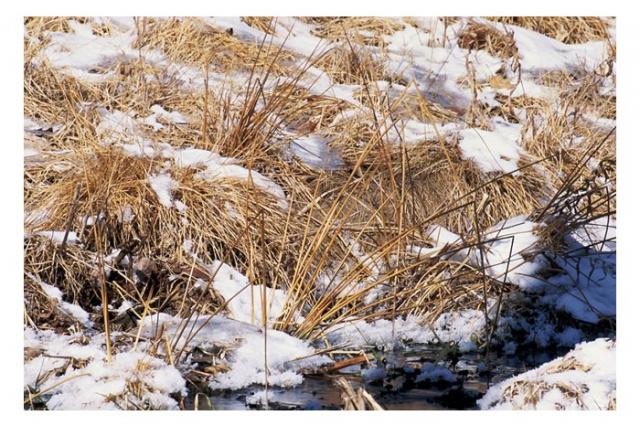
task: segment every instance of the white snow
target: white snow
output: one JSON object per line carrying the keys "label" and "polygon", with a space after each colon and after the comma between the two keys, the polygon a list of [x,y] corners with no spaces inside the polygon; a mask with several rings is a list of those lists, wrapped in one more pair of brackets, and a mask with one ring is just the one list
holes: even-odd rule
{"label": "white snow", "polygon": [[98,83],[107,81],[116,75],[113,65],[125,60],[136,59],[141,55],[150,61],[159,61],[162,57],[156,52],[139,51],[132,46],[137,36],[134,28],[129,28],[124,32],[114,30],[108,35],[93,35],[91,22],[84,24],[69,18],[68,23],[73,31],[69,33],[59,32],[46,32],[51,41],[39,57],[33,59],[37,65],[45,59],[54,67],[65,73],[88,83]]}
{"label": "white snow", "polygon": [[[465,261],[480,269],[484,265],[484,272],[498,281],[510,283],[518,286],[524,291],[534,291],[539,289],[545,284],[535,276],[547,266],[547,262],[536,252],[539,250],[536,229],[542,225],[531,221],[521,215],[500,222],[481,232],[482,251],[477,247],[471,247],[453,252],[449,257],[459,261]],[[430,249],[422,248],[416,251],[422,256],[440,252],[448,246],[454,249],[456,244],[462,243],[462,239],[457,235],[438,225],[431,225],[428,229],[430,239],[435,240],[435,247]]]}
{"label": "white snow", "polygon": [[456,343],[462,351],[468,352],[476,348],[476,338],[483,332],[485,325],[485,317],[481,311],[473,310],[466,310],[458,312],[448,312],[443,314],[432,324],[424,324],[424,320],[416,316],[409,316],[404,319],[398,318],[394,321],[383,319],[370,322],[359,320],[335,326],[326,331],[329,341],[334,345],[342,345],[353,348],[374,347],[392,348],[398,342],[428,343],[445,342]]}
{"label": "white snow", "polygon": [[403,143],[411,145],[426,141],[437,140],[455,132],[460,126],[455,123],[448,123],[443,125],[436,123],[425,123],[415,120],[400,120],[395,123],[388,119],[384,129],[386,137],[389,142],[398,144]]}
{"label": "white snow", "polygon": [[109,144],[125,141],[138,144],[142,144],[144,141],[138,124],[132,113],[128,113],[117,110],[110,111],[105,109],[100,109],[101,120],[96,127],[96,134],[101,137],[104,143]]}
{"label": "white snow", "polygon": [[[615,398],[616,386],[616,343],[610,340],[602,338],[591,342],[578,344],[575,348],[563,357],[558,358],[535,369],[506,380],[491,387],[483,398],[478,401],[479,407],[483,409],[532,409],[543,410],[574,409],[605,410]],[[515,387],[515,392],[511,391]]]}
{"label": "white snow", "polygon": [[[61,245],[64,240],[65,235],[66,231],[41,231],[35,234],[48,238],[57,245]],[[69,231],[67,237],[66,244],[76,244],[80,243],[80,239],[76,232],[72,231]]]}
{"label": "white snow", "polygon": [[[546,225],[533,222],[524,216],[517,216],[498,223],[482,232],[482,253],[475,247],[460,250],[449,255],[454,260],[465,261],[478,268],[485,267],[485,273],[498,281],[517,285],[523,292],[541,294],[540,301],[568,313],[578,320],[596,324],[600,319],[616,317],[616,222],[614,218],[600,218],[586,224],[566,236],[568,256],[555,253],[542,253],[536,229]],[[437,240],[434,248],[410,247],[414,254],[423,257],[438,255],[448,243],[454,246],[462,241],[458,236],[441,227],[432,224],[431,238]],[[554,261],[561,271],[545,279],[539,275],[550,266],[545,255]]]}
{"label": "white snow", "polygon": [[[115,354],[111,362],[107,363],[103,334],[87,338],[79,334],[65,335],[58,335],[51,331],[39,331],[28,327],[24,329],[25,348],[47,351],[25,363],[24,377],[26,386],[42,390],[45,397],[48,409],[76,410],[81,409],[119,409],[112,399],[119,396],[122,405],[122,397],[137,405],[148,403],[155,409],[178,409],[177,402],[167,394],[185,392],[185,382],[178,370],[168,365],[164,361],[141,352],[131,350]],[[62,374],[58,376],[52,373],[66,366],[70,359],[78,361],[85,361],[86,366],[78,368],[70,365],[63,369]],[[132,390],[134,386],[142,391],[139,398]]]}
{"label": "white snow", "polygon": [[173,207],[181,213],[186,211],[187,207],[183,202],[173,197],[172,192],[179,188],[179,184],[167,173],[160,173],[162,174],[150,175],[148,177],[148,181],[151,187],[157,195],[159,201],[164,207],[171,208]]}
{"label": "white snow", "polygon": [[167,208],[171,208],[173,205],[173,199],[171,193],[174,189],[175,190],[178,186],[177,182],[172,179],[170,175],[166,174],[160,174],[156,175],[152,175],[148,176],[148,181],[151,187],[156,194],[160,203]]}
{"label": "white snow", "polygon": [[41,280],[28,272],[28,276],[39,284],[45,294],[51,299],[55,301],[60,309],[86,327],[92,327],[93,323],[90,319],[89,313],[84,310],[83,308],[76,304],[70,303],[63,300],[63,295],[60,289]]}
{"label": "white snow", "polygon": [[268,287],[264,289],[260,286],[250,284],[247,277],[229,265],[215,260],[213,264],[205,265],[210,274],[214,275],[212,286],[227,302],[230,318],[250,324],[260,325],[262,320],[262,312],[263,290],[267,290],[265,304],[268,324],[272,324],[283,312],[287,293],[282,290]]}
{"label": "white snow", "polygon": [[156,131],[163,129],[165,126],[156,120],[160,119],[165,122],[176,124],[187,124],[188,120],[180,112],[176,111],[169,112],[160,105],[155,104],[149,109],[154,113],[143,119],[143,123],[152,127]]}
{"label": "white snow", "polygon": [[[25,328],[25,347],[43,352],[24,363],[25,385],[41,390],[56,385],[45,394],[48,409],[115,409],[124,400],[161,409],[178,409],[178,403],[169,394],[186,392],[182,375],[193,367],[188,356],[170,366],[162,345],[152,357],[146,351],[161,321],[174,348],[227,346],[229,371],[215,375],[210,382],[211,389],[236,389],[265,382],[265,369],[271,386],[294,387],[302,382],[301,368],[314,368],[331,361],[308,343],[272,328],[286,307],[286,290],[250,284],[245,274],[218,260],[203,266],[214,276],[209,285],[226,301],[227,315],[185,320],[162,313],[142,319],[142,339],[136,350],[126,345],[116,350],[112,362],[107,364],[103,335],[65,335]],[[373,82],[377,93],[392,103],[403,93],[416,94],[462,115],[474,97],[467,78],[472,69],[478,84],[477,100],[488,107],[500,106],[498,94],[542,99],[556,108],[560,90],[540,84],[539,76],[548,71],[596,70],[609,53],[606,41],[569,45],[524,28],[476,19],[502,32],[513,33],[523,74],[517,76],[508,62],[485,52],[458,48],[458,34],[470,21],[464,17],[448,27],[438,18],[416,18],[417,28],[411,25],[384,37],[385,48],[365,47],[375,59],[383,61],[385,77],[401,77],[407,83]],[[616,219],[599,218],[566,236],[567,254],[539,253],[538,223],[519,215],[482,231],[482,252],[476,247],[458,250],[468,240],[438,225],[428,226],[426,247],[408,243],[405,250],[418,258],[441,256],[446,249],[454,250],[447,258],[480,267],[495,280],[512,284],[547,307],[563,311],[577,320],[593,324],[616,315]],[[189,123],[190,119],[178,111],[167,111],[159,99],[143,114],[102,108],[95,132],[102,144],[116,147],[131,156],[155,158],[147,182],[162,206],[184,213],[188,207],[175,197],[180,184],[172,176],[172,168],[196,168],[195,177],[215,185],[226,179],[252,185],[272,197],[283,211],[289,208],[285,191],[274,179],[248,168],[242,160],[191,146],[176,147],[155,140],[159,132]],[[162,70],[161,80],[175,79],[176,90],[204,91],[204,70],[171,61],[158,51],[133,48],[138,32],[133,18],[90,18],[86,24],[69,18],[70,32],[47,32],[48,44],[32,62],[35,67],[46,63],[85,84],[102,84],[117,76],[117,63],[141,59]],[[481,408],[604,409],[615,396],[615,343],[601,339],[579,345],[564,357],[588,366],[589,370],[556,371],[561,358],[492,387],[479,404]],[[518,173],[518,163],[530,155],[522,146],[523,126],[492,118],[490,128],[465,128],[461,119],[445,123],[427,123],[411,119],[386,117],[382,122],[386,143],[427,144],[439,139],[456,140],[463,158],[473,162],[482,173]],[[485,314],[478,309],[443,313],[432,325],[417,316],[368,322],[356,320],[331,327],[326,333],[329,343],[353,348],[392,347],[398,343],[455,342],[462,351],[475,351],[477,339],[485,334]],[[296,56],[292,64],[305,65],[310,54],[316,56],[339,45],[311,33],[315,26],[294,18],[277,18],[274,35],[268,35],[234,17],[200,18],[204,28],[233,29],[233,36],[247,42],[282,46]],[[337,83],[321,68],[310,66],[296,84],[310,93],[344,101],[330,128],[352,119],[367,119],[372,111],[356,99],[362,85]],[[313,169],[333,171],[345,167],[340,153],[329,145],[337,135],[318,133],[292,135],[285,151]],[[568,327],[558,331],[540,315],[530,325],[518,318],[502,316],[500,326],[528,327],[526,340],[542,347],[553,343],[569,348],[586,337],[580,329]],[[33,133],[53,127],[25,115],[25,162],[38,162],[49,143]],[[37,279],[42,291],[65,313],[95,333],[88,311],[64,300],[62,290]],[[349,248],[354,258],[369,269],[370,277],[354,284],[356,291],[381,276],[386,264],[354,243]],[[229,76],[208,69],[210,91],[215,92],[246,86],[250,74],[239,69]],[[456,382],[457,376],[440,365],[425,362],[416,380]],[[535,407],[522,393],[504,393],[508,386],[520,386],[525,382],[538,383],[540,400]],[[587,110],[581,117],[587,125],[607,130],[617,123]],[[601,95],[615,94],[616,65],[598,89]],[[511,87],[495,88],[485,83],[500,71]],[[65,231],[42,231],[36,234],[61,244]],[[263,290],[266,294],[267,352],[262,325]],[[116,214],[123,223],[135,217],[130,205]],[[264,84],[265,97],[282,80],[271,76]],[[134,305],[126,299],[111,311],[122,315]],[[107,24],[112,30],[106,35],[93,34],[94,24]],[[542,279],[541,275],[549,267],[547,257],[561,270]],[[331,273],[320,275],[318,290],[327,290]],[[191,239],[182,245],[186,254],[197,260]],[[568,397],[563,391],[568,387],[582,392],[580,398]],[[81,244],[76,232],[69,232],[67,244]],[[369,303],[381,294],[376,287],[364,297]],[[529,118],[525,109],[514,110],[521,123]],[[35,222],[47,212],[29,212],[29,222]],[[230,202],[223,205],[232,216],[240,217]],[[505,352],[515,352],[517,344],[505,341]],[[369,379],[380,376],[379,368],[364,374]],[[258,393],[246,401],[259,403],[265,395]],[[107,269],[117,254],[115,250],[105,261]],[[209,284],[200,278],[194,285],[201,289]],[[545,125],[539,117],[533,117],[537,127]],[[355,291],[352,285],[337,296]],[[68,166],[58,164],[53,167],[58,171]],[[54,134],[63,125],[53,124]],[[134,383],[142,392],[131,391]],[[340,283],[341,270],[333,284]],[[242,104],[241,97],[230,102]],[[615,39],[615,23],[610,28]]]}
{"label": "white snow", "polygon": [[565,239],[569,252],[565,257],[553,253],[551,257],[564,272],[549,278],[542,301],[571,314],[574,318],[591,323],[596,323],[603,318],[616,317],[616,219],[604,217],[590,222],[568,235]]}
{"label": "white snow", "polygon": [[[230,371],[216,375],[210,385],[214,389],[238,389],[254,384],[265,384],[265,337],[263,329],[249,324],[229,319],[219,315],[205,318],[199,318],[187,321],[164,314],[159,314],[142,320],[142,336],[152,336],[163,322],[168,336],[177,337],[183,326],[186,331],[179,339],[173,343],[175,347],[182,347],[186,342],[188,349],[197,346],[205,348],[215,345],[233,348],[228,356]],[[327,356],[315,355],[314,349],[307,343],[283,332],[267,329],[266,364],[268,368],[270,385],[287,387],[296,385],[302,382],[303,378],[297,371],[302,368],[317,367],[331,361]],[[190,330],[200,330],[191,339]]]}
{"label": "white snow", "polygon": [[289,149],[292,153],[304,163],[316,169],[327,170],[336,170],[342,168],[344,164],[338,152],[330,148],[326,139],[318,135],[309,135],[304,137],[298,138],[291,142]]}
{"label": "white snow", "polygon": [[[535,274],[542,270],[547,264],[538,256],[529,261],[524,259],[527,254],[534,253],[538,242],[538,238],[534,231],[538,225],[522,216],[518,216],[513,218],[500,222],[486,231],[482,234],[484,263],[487,268],[487,273],[499,281],[504,281],[517,285],[524,290],[533,290],[542,284],[535,278]],[[475,264],[480,265],[479,254],[476,250]]]}
{"label": "white snow", "polygon": [[[484,51],[475,51],[469,52],[458,47],[454,36],[446,47],[430,47],[430,42],[435,38],[422,30],[407,26],[402,30],[384,38],[388,43],[388,56],[386,67],[390,73],[402,76],[405,80],[410,82],[415,81],[419,89],[434,100],[446,107],[452,107],[459,110],[465,110],[472,98],[471,90],[460,87],[458,81],[465,78],[468,72],[467,61],[475,70],[476,78],[481,81],[488,79],[501,67],[501,60],[492,57]],[[449,28],[453,32],[461,27],[466,23],[462,20]]]}
{"label": "white snow", "polygon": [[[548,71],[562,69],[572,69],[582,66],[589,70],[593,70],[606,59],[608,47],[606,41],[593,41],[581,44],[575,44],[569,45],[531,30],[516,26],[506,25],[507,31],[512,32],[516,43],[522,68],[528,72]],[[496,24],[495,29],[501,30],[501,26]]]}
{"label": "white snow", "polygon": [[520,138],[521,126],[496,119],[494,122],[494,131],[489,131],[473,128],[460,131],[461,139],[459,143],[463,158],[472,160],[478,167],[482,171],[486,173],[491,172],[498,172],[507,173],[516,172],[513,174],[517,176],[518,162],[523,151],[520,145]]}
{"label": "white snow", "polygon": [[236,164],[237,160],[227,157],[223,157],[216,153],[205,150],[192,148],[174,149],[165,148],[161,154],[166,158],[173,158],[177,166],[182,167],[195,167],[203,169],[195,176],[207,180],[228,179],[232,179],[251,182],[258,188],[274,197],[278,204],[279,208],[286,210],[288,205],[284,191],[276,182],[253,170],[250,170]]}
{"label": "white snow", "polygon": [[[164,361],[136,351],[129,351],[115,355],[110,363],[105,360],[93,360],[84,368],[65,374],[65,378],[73,378],[54,388],[53,393],[47,403],[47,408],[51,410],[112,409],[121,408],[109,399],[115,396],[126,396],[129,401],[138,405],[150,404],[154,409],[178,409],[178,402],[167,395],[174,393],[186,392],[185,381],[179,371],[174,367],[167,365]],[[139,386],[142,390],[142,395],[139,399],[133,391],[129,390],[128,386]]]}
{"label": "white snow", "polygon": [[[202,169],[195,177],[208,180],[229,179],[251,182],[259,189],[274,197],[279,208],[286,210],[288,206],[285,193],[280,185],[256,171],[238,165],[239,160],[221,156],[217,153],[201,149],[188,147],[184,148],[175,148],[165,143],[158,143],[145,138],[140,127],[140,122],[129,114],[118,111],[111,111],[101,110],[102,119],[96,128],[96,132],[105,144],[117,144],[128,154],[134,156],[155,157],[159,155],[168,159],[173,159],[178,167],[192,167]],[[180,211],[185,211],[185,206],[181,202],[175,203],[170,195],[171,191],[177,187],[176,182],[170,181],[167,172],[160,172],[149,177],[149,182],[158,195],[160,202],[166,207],[174,207]],[[160,111],[156,108],[156,114]]]}

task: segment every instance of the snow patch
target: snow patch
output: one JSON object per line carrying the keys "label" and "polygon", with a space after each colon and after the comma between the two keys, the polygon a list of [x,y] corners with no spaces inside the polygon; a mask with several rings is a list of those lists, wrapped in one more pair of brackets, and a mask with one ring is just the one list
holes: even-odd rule
{"label": "snow patch", "polygon": [[494,131],[489,131],[478,129],[465,129],[460,132],[461,139],[459,143],[463,158],[471,160],[477,165],[480,170],[486,173],[492,172],[511,173],[518,176],[518,162],[523,151],[520,145],[520,138],[521,126],[505,122],[501,120],[495,120]]}
{"label": "snow patch", "polygon": [[330,148],[326,139],[318,135],[310,135],[304,137],[298,138],[291,142],[289,149],[292,153],[304,163],[315,169],[326,170],[337,170],[343,167],[344,164],[339,154]]}
{"label": "snow patch", "polygon": [[[205,349],[214,345],[232,348],[228,356],[230,370],[215,376],[210,384],[211,389],[238,389],[254,384],[265,384],[265,330],[249,324],[229,319],[219,315],[200,319],[185,320],[165,314],[159,314],[143,319],[141,324],[143,336],[152,336],[162,323],[168,335],[177,339],[174,345],[180,347],[187,343],[187,348],[198,346]],[[327,356],[315,355],[315,350],[307,343],[283,332],[267,329],[266,361],[269,374],[269,384],[273,386],[294,386],[302,382],[303,376],[297,372],[303,368],[317,367],[332,361]],[[190,331],[198,330],[195,334]],[[188,332],[180,333],[184,329]]]}
{"label": "snow patch", "polygon": [[[578,344],[575,348],[563,357],[558,358],[537,368],[492,386],[478,402],[480,409],[528,409],[547,410],[572,409],[605,410],[615,398],[616,386],[616,343],[610,340],[602,338],[591,342]],[[535,394],[535,398],[528,397]]]}

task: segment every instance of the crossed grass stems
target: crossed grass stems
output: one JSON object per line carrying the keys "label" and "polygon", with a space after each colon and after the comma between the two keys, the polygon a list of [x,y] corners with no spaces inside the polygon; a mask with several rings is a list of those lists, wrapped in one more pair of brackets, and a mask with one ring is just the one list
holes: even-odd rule
{"label": "crossed grass stems", "polygon": [[[209,274],[205,290],[193,296],[194,272],[204,269],[200,259],[218,259],[246,269],[251,291],[259,291],[265,342],[265,384],[268,380],[267,286],[286,289],[285,311],[272,326],[312,341],[323,340],[326,329],[349,322],[420,314],[428,324],[443,312],[470,307],[483,310],[486,325],[484,347],[489,350],[506,293],[512,289],[505,275],[497,279],[487,275],[486,249],[481,230],[500,219],[535,211],[535,221],[553,223],[555,234],[546,235],[548,245],[558,244],[557,237],[598,217],[615,215],[615,177],[606,175],[605,185],[597,183],[586,171],[586,164],[609,147],[614,128],[607,135],[590,134],[591,142],[577,158],[553,145],[554,136],[565,135],[568,121],[558,123],[556,135],[547,129],[539,159],[521,163],[519,170],[485,179],[440,136],[437,145],[420,149],[403,143],[400,118],[407,110],[399,107],[411,97],[407,92],[394,101],[367,83],[379,77],[379,66],[348,40],[340,51],[313,55],[292,71],[284,48],[270,45],[265,38],[255,50],[233,44],[226,48],[239,50],[250,73],[239,109],[229,95],[211,99],[208,70],[213,57],[189,57],[190,44],[172,54],[183,61],[203,62],[205,92],[201,99],[173,91],[169,84],[150,84],[135,77],[150,68],[140,60],[123,67],[119,90],[109,84],[101,91],[48,70],[25,70],[25,110],[35,112],[42,118],[70,115],[71,124],[56,141],[63,148],[75,145],[71,163],[83,172],[60,174],[52,168],[59,158],[26,169],[25,198],[29,206],[50,206],[53,213],[42,229],[65,229],[64,242],[56,249],[40,245],[26,252],[26,266],[78,298],[86,297],[88,286],[101,305],[108,360],[112,354],[108,305],[115,292],[126,300],[137,300],[143,310],[134,314],[141,320],[174,302],[174,309],[183,319],[176,335],[166,345],[168,359],[174,364],[187,354],[189,344],[216,314],[223,313],[231,299],[223,300],[210,289],[216,272]],[[152,98],[164,99],[174,107],[201,114],[201,123],[159,137],[174,143],[184,137],[200,147],[243,159],[248,168],[277,172],[289,193],[289,208],[285,213],[249,179],[249,183],[223,182],[216,189],[180,170],[170,170],[180,184],[179,194],[188,206],[188,227],[174,210],[163,209],[144,186],[146,173],[154,167],[155,159],[129,159],[115,150],[102,148],[91,131],[96,116],[69,107],[88,97],[118,108],[147,111]],[[290,164],[272,157],[275,148],[268,141],[281,139],[280,128],[315,115],[316,128],[335,115],[335,106],[319,98],[316,105],[300,83],[309,67],[319,65],[349,70],[343,81],[362,83],[362,101],[368,108],[366,138],[359,139],[363,122],[349,124],[339,131],[358,143],[338,147],[351,154],[348,170],[326,175],[297,162]],[[107,280],[104,274],[92,274],[92,261],[81,249],[65,244],[69,233],[84,216],[107,217],[90,227],[81,222],[86,246],[93,248],[100,272],[109,247],[121,247],[134,240],[136,245],[126,255],[133,264],[133,253],[145,253],[164,263],[189,265],[181,270],[186,279],[165,293],[148,282],[141,291],[135,285],[131,270],[114,269],[117,279]],[[459,232],[464,240],[424,259],[409,253],[405,247],[424,240],[425,226],[440,222]],[[567,176],[554,182],[557,189],[542,206],[531,193],[543,182],[538,169],[561,165]],[[430,124],[460,114],[443,111],[420,95],[409,100]],[[480,266],[450,259],[451,254],[474,248],[480,253]],[[110,212],[120,212],[125,205],[133,206],[136,218],[132,225],[121,225]],[[199,257],[185,260],[177,243],[197,234],[194,250]],[[142,21],[139,47],[159,40],[159,30],[149,32]],[[229,216],[228,209],[215,208],[210,200],[230,200],[242,219]],[[486,119],[488,113],[475,105],[462,118],[466,120]],[[270,77],[288,73],[273,93],[263,90]],[[437,188],[421,189],[430,178],[445,175],[448,179]],[[364,258],[353,259],[354,242],[370,250]],[[325,271],[332,271],[328,285],[319,290],[315,284]],[[384,140],[395,131],[400,139],[399,147],[391,148]],[[384,293],[372,302],[364,303],[365,295],[381,288]],[[584,102],[588,95],[577,93],[572,102]],[[214,58],[228,68],[239,62],[225,63],[226,58]],[[30,183],[54,181],[43,189]],[[371,264],[386,266],[373,275]],[[495,316],[490,317],[490,301],[495,301]],[[228,39],[224,34],[216,34],[217,42]],[[85,284],[90,275],[98,286]],[[345,36],[347,22],[338,22]],[[510,109],[513,101],[509,96],[504,109]],[[26,321],[37,324],[26,310]],[[181,27],[180,39],[190,39]],[[506,271],[515,268],[508,257]],[[429,191],[446,195],[434,198]],[[136,346],[142,328],[136,332]]]}

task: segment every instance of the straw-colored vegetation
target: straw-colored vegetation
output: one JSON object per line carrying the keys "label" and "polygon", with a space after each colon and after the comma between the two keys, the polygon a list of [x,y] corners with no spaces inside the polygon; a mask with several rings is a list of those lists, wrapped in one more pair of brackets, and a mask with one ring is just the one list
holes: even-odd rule
{"label": "straw-colored vegetation", "polygon": [[[547,231],[545,245],[557,244],[562,233],[590,218],[615,213],[615,136],[581,118],[583,111],[615,119],[615,96],[604,97],[597,90],[599,76],[591,72],[540,75],[540,83],[561,89],[560,106],[524,96],[504,96],[491,108],[474,99],[467,110],[458,110],[421,95],[412,82],[398,80],[385,66],[385,56],[373,55],[370,47],[385,49],[384,37],[413,24],[410,18],[303,18],[317,37],[338,43],[338,47],[308,58],[268,41],[249,41],[199,19],[137,19],[135,49],[156,49],[169,59],[201,73],[200,90],[190,90],[180,83],[181,74],[140,57],[106,64],[95,73],[113,73],[113,78],[91,84],[66,73],[46,62],[32,62],[47,45],[49,31],[70,32],[67,18],[26,18],[24,81],[25,116],[48,124],[63,123],[59,130],[25,135],[25,145],[39,148],[39,157],[25,161],[25,288],[24,323],[58,331],[81,326],[40,289],[40,280],[60,288],[64,299],[89,311],[98,331],[121,330],[136,334],[135,319],[162,312],[184,317],[225,312],[225,300],[213,290],[194,289],[196,278],[210,283],[214,276],[205,266],[220,259],[246,275],[257,293],[267,287],[286,291],[286,306],[274,327],[300,337],[321,341],[328,326],[356,319],[395,318],[409,313],[423,316],[426,325],[444,312],[469,308],[485,310],[488,302],[512,290],[468,262],[450,259],[446,254],[478,243],[479,232],[503,219],[526,214],[541,222],[553,219],[555,233]],[[519,173],[485,174],[445,135],[412,144],[387,142],[390,135],[401,134],[403,119],[489,128],[492,117],[514,118],[516,109],[527,114]],[[142,119],[156,103],[190,118],[184,125],[164,121],[162,130],[140,125],[140,137],[178,150],[189,147],[214,151],[282,187],[286,204],[249,174],[248,180],[225,176],[207,180],[198,177],[203,167],[184,167],[167,157],[130,155],[119,146],[132,135],[105,131],[100,126],[104,112],[123,111]],[[491,20],[523,26],[570,44],[606,38],[606,25],[597,18],[500,18]],[[484,51],[509,63],[517,60],[518,51],[512,37],[472,19],[459,37],[459,48]],[[297,135],[321,134],[341,157],[344,165],[335,171],[315,169],[287,152],[292,132]],[[304,77],[311,66],[324,71],[335,84],[360,85],[357,97],[367,110],[337,121],[348,108],[346,101],[312,92]],[[426,228],[435,223],[461,235],[463,241],[427,257],[417,255],[409,248],[434,246]],[[161,169],[176,182],[171,195],[186,207],[183,211],[164,205],[148,182]],[[370,396],[345,387],[345,406],[380,408]],[[275,34],[277,19],[250,16],[242,22],[267,34]],[[489,81],[478,81],[472,72],[460,84],[469,86],[514,84],[498,74]],[[404,92],[390,99],[374,82],[386,80],[404,86]],[[108,311],[125,301],[133,301],[130,323]],[[54,229],[65,234],[65,242],[55,244],[43,234]],[[94,24],[94,34],[110,34],[109,23]],[[564,143],[579,136],[583,141],[574,147]],[[241,86],[235,78],[241,73],[247,77]],[[81,244],[68,241],[75,232]],[[187,254],[184,241],[193,242]],[[603,177],[614,184],[600,185]],[[586,167],[591,158],[598,166]]]}

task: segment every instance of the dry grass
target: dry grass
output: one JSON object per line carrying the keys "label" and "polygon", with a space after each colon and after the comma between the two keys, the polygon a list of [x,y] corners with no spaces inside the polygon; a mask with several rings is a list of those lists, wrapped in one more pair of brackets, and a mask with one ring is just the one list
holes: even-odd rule
{"label": "dry grass", "polygon": [[354,390],[352,385],[342,377],[335,382],[339,389],[340,389],[343,402],[343,410],[384,410],[366,390],[360,387]]}
{"label": "dry grass", "polygon": [[[167,55],[171,60],[199,66],[212,65],[213,69],[222,73],[241,70],[249,71],[254,67],[269,67],[279,49],[275,46],[268,45],[266,41],[264,46],[257,42],[253,43],[242,41],[235,37],[228,31],[221,31],[209,25],[201,19],[194,18],[159,20],[143,18],[139,25],[139,34],[136,46],[158,49]],[[274,65],[274,71],[278,74],[285,74],[287,70],[286,62],[294,58],[289,52],[278,52],[278,60]]]}
{"label": "dry grass", "polygon": [[504,17],[491,17],[488,19],[498,22],[507,24],[520,26],[546,35],[568,44],[576,44],[596,40],[608,40],[608,24],[602,17],[550,17],[546,16],[510,17],[502,16]]}
{"label": "dry grass", "polygon": [[466,26],[459,36],[458,44],[462,49],[483,50],[496,57],[504,59],[511,58],[517,55],[517,49],[513,37],[503,33],[487,25],[476,22],[472,22]]}
{"label": "dry grass", "polygon": [[[415,255],[407,246],[433,246],[425,231],[430,224],[441,224],[464,238],[455,250],[475,245],[475,231],[519,214],[550,213],[586,182],[596,182],[591,201],[580,200],[581,218],[615,210],[615,185],[605,191],[596,179],[606,172],[615,184],[615,137],[598,146],[605,133],[578,118],[580,111],[615,118],[615,98],[597,95],[598,77],[557,75],[542,77],[565,90],[561,114],[532,98],[504,96],[496,110],[451,111],[425,99],[409,81],[404,92],[391,99],[370,83],[386,79],[384,65],[370,50],[384,45],[382,38],[411,22],[382,18],[306,18],[315,35],[339,42],[339,47],[294,66],[295,54],[271,45],[246,42],[197,18],[159,20],[148,17],[137,21],[137,47],[157,49],[173,61],[229,77],[229,84],[216,84],[202,73],[202,90],[187,89],[176,74],[142,59],[116,61],[107,71],[115,71],[113,80],[91,85],[44,63],[36,66],[31,61],[46,44],[46,31],[70,31],[66,18],[28,18],[26,31],[36,40],[25,54],[25,115],[62,128],[29,139],[43,151],[41,157],[25,164],[25,213],[47,213],[39,220],[25,222],[25,272],[62,289],[65,299],[79,304],[91,313],[95,304],[114,305],[130,299],[149,313],[164,311],[183,315],[217,312],[225,303],[214,291],[198,292],[193,289],[195,279],[212,280],[204,265],[218,258],[247,275],[252,283],[286,290],[288,307],[276,326],[304,337],[318,338],[332,324],[353,319],[393,318],[400,314],[417,314],[429,321],[446,311],[487,306],[487,297],[499,295],[505,289],[466,262],[454,262],[440,254],[426,258]],[[159,132],[143,125],[138,136],[177,148],[193,147],[217,152],[281,185],[287,197],[288,211],[250,180],[198,178],[196,168],[182,168],[165,158],[128,155],[116,144],[107,145],[96,129],[104,111],[129,111],[136,120],[147,116],[153,104],[189,117],[188,125],[166,124]],[[532,133],[522,143],[530,155],[522,157],[520,174],[483,174],[472,161],[464,160],[455,141],[443,136],[408,145],[400,135],[403,120],[484,125],[495,114],[515,120],[517,108],[543,116],[547,125],[538,129],[532,119],[524,125]],[[293,136],[314,134],[327,138],[346,164],[338,171],[317,170],[289,156],[286,148]],[[325,71],[335,84],[362,85],[357,95],[365,112],[337,123],[333,121],[349,107],[344,101],[314,94],[302,78],[311,64]],[[512,38],[474,22],[461,34],[460,47],[474,50],[483,49],[505,60],[516,55]],[[32,279],[25,280],[25,308],[27,320],[39,326],[69,326],[70,320],[57,312]],[[569,42],[602,37],[601,28],[586,29],[587,19],[553,19],[537,30]],[[148,176],[164,169],[178,183],[172,195],[187,206],[184,212],[163,205],[148,183]],[[36,233],[47,230],[76,231],[83,244],[58,247]],[[275,22],[269,17],[242,18],[249,25],[271,35]],[[100,273],[102,260],[119,249],[122,255],[109,274]],[[583,148],[570,149],[563,144],[580,134],[584,139]],[[600,162],[599,169],[590,171],[583,163],[586,154]],[[183,242],[192,240],[197,261],[185,253]],[[492,81],[478,83],[470,76],[466,84],[503,84],[496,75]],[[556,188],[562,188],[563,195],[547,206]],[[538,21],[528,18],[518,25],[530,27]],[[100,288],[108,286],[108,301]],[[294,321],[301,312],[305,321]],[[94,29],[108,34],[108,27]]]}
{"label": "dry grass", "polygon": [[320,60],[316,62],[316,65],[327,73],[336,84],[356,84],[360,85],[375,81],[382,80],[385,75],[384,63],[373,56],[370,51],[360,45],[345,43],[345,45],[331,50],[322,56]]}
{"label": "dry grass", "polygon": [[396,31],[402,29],[404,25],[400,21],[393,19],[374,17],[303,17],[302,20],[307,23],[316,25],[312,32],[315,36],[326,38],[334,41],[345,39],[345,34],[351,37],[356,37],[356,41],[366,44],[375,45],[382,45],[382,36],[392,34]]}
{"label": "dry grass", "polygon": [[263,32],[271,35],[275,34],[275,26],[277,22],[277,19],[273,17],[259,16],[253,17],[242,17],[241,20],[248,25],[258,29]]}

